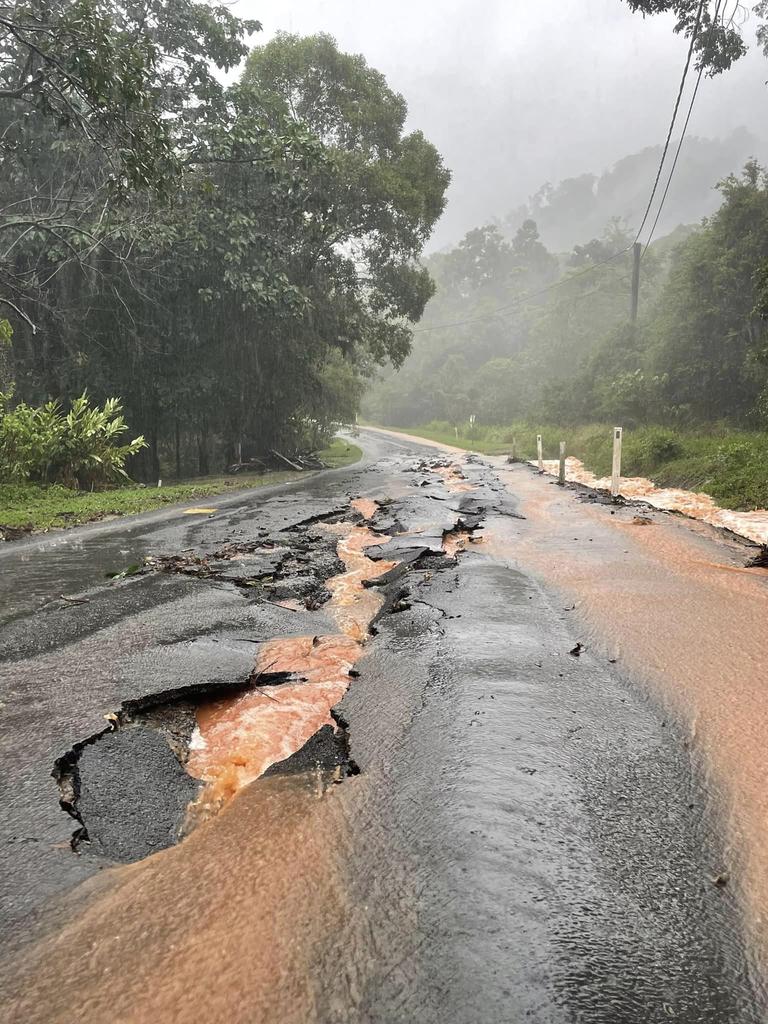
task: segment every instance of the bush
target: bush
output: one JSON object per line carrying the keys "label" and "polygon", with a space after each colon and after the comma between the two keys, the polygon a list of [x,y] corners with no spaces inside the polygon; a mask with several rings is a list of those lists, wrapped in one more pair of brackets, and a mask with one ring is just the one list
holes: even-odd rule
{"label": "bush", "polygon": [[34,481],[44,483],[58,483],[71,488],[94,489],[130,480],[124,468],[127,458],[146,447],[146,441],[140,436],[127,444],[119,445],[118,440],[127,430],[118,398],[108,399],[102,408],[91,406],[86,394],[74,400],[68,413],[64,414],[59,401],[52,401],[40,407],[32,407],[23,402],[11,410],[12,388],[7,393],[0,392],[0,478],[13,482]]}
{"label": "bush", "polygon": [[683,456],[684,448],[678,436],[666,429],[655,427],[648,427],[631,434],[626,438],[624,454],[625,464],[628,470],[639,475],[648,475],[660,466]]}

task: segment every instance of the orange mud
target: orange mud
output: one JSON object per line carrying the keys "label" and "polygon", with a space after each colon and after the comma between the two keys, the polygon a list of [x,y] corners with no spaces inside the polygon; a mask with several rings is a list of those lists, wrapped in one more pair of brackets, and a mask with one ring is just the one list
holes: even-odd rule
{"label": "orange mud", "polygon": [[377,502],[369,498],[360,497],[351,501],[351,505],[352,509],[360,514],[364,519],[368,520],[372,519],[378,510],[378,506]]}
{"label": "orange mud", "polygon": [[392,569],[397,562],[382,560],[374,562],[365,555],[365,548],[386,543],[388,536],[377,534],[365,527],[353,526],[347,523],[324,524],[319,528],[338,536],[337,552],[348,571],[330,579],[326,585],[332,596],[326,608],[333,616],[342,632],[361,643],[367,638],[369,624],[381,608],[383,597],[375,590],[364,586],[365,581],[375,579]]}
{"label": "orange mud", "polygon": [[[466,551],[472,536],[470,531],[455,530],[445,534],[443,540],[443,550],[447,556],[454,558],[460,553]],[[478,539],[473,543],[479,543]]]}
{"label": "orange mud", "polygon": [[[628,499],[641,500],[661,510],[678,512],[716,527],[727,529],[759,544],[768,545],[768,510],[759,510],[740,512],[720,508],[709,495],[675,488],[660,488],[645,478],[621,478],[620,494]],[[600,490],[610,490],[611,482],[609,478],[598,478],[576,458],[567,458],[566,463],[566,479]],[[545,459],[544,468],[549,475],[557,475],[559,462]],[[532,465],[537,466],[535,460]]]}
{"label": "orange mud", "polygon": [[[297,680],[208,704],[198,712],[198,734],[189,765],[191,773],[207,780],[203,805],[193,814],[199,825],[181,843],[137,863],[105,870],[65,897],[66,923],[58,919],[10,965],[3,964],[5,1017],[14,1024],[70,1024],[78,1016],[106,1024],[186,1024],[189,1020],[215,1024],[320,1024],[329,1019],[361,1019],[367,970],[377,961],[376,938],[388,921],[368,918],[367,907],[353,901],[344,864],[353,856],[351,820],[359,820],[368,804],[372,776],[358,778],[356,786],[326,787],[307,774],[263,778],[258,786],[246,786],[271,764],[292,754],[324,724],[333,724],[330,711],[350,686],[349,670],[365,649],[357,634],[363,619],[354,609],[355,595],[363,599],[367,615],[377,612],[382,598],[361,584],[397,564],[366,559],[365,548],[389,539],[346,523],[324,527],[339,536],[338,551],[348,570],[336,579],[328,608],[341,624],[339,635],[272,640],[261,647],[256,671],[291,671]],[[416,930],[417,893],[408,892],[407,848],[393,855],[391,869],[403,877],[390,928]],[[205,802],[219,812],[214,819],[205,812]],[[374,835],[386,836],[388,831],[379,823]]]}
{"label": "orange mud", "polygon": [[[365,555],[366,548],[389,539],[348,522],[318,527],[339,537],[336,551],[348,570],[327,582],[332,596],[326,607],[338,624],[341,634],[321,637],[304,636],[271,640],[261,645],[255,666],[254,687],[240,695],[206,703],[197,710],[197,726],[191,739],[187,770],[192,776],[208,783],[191,810],[190,823],[214,813],[240,790],[261,776],[270,766],[291,756],[325,725],[336,726],[330,712],[349,688],[351,668],[361,655],[370,623],[381,607],[383,598],[375,589],[363,587],[364,581],[384,574],[397,563],[389,561],[374,562]],[[278,686],[258,687],[258,675],[268,672],[290,672],[296,679]]]}
{"label": "orange mud", "polygon": [[474,490],[474,485],[465,479],[458,466],[453,465],[449,467],[437,467],[431,470],[443,478],[448,491],[456,493],[462,493]]}
{"label": "orange mud", "polygon": [[637,680],[653,686],[661,700],[688,723],[694,748],[704,755],[713,802],[723,807],[727,822],[727,864],[712,864],[712,878],[727,870],[743,897],[760,976],[768,977],[768,652],[768,590],[765,569],[743,569],[744,549],[693,524],[669,518],[642,528],[605,506],[578,504],[568,492],[554,492],[533,475],[499,468],[500,477],[521,500],[526,523],[500,522],[486,534],[489,550],[513,564],[523,564],[576,603],[574,623],[581,622],[579,638],[598,656],[614,658]]}
{"label": "orange mud", "polygon": [[82,1018],[103,1024],[304,1024],[328,1020],[322,1009],[347,980],[351,994],[356,993],[354,971],[362,982],[365,960],[347,968],[339,959],[339,943],[330,940],[343,932],[346,952],[365,949],[365,909],[353,907],[344,870],[348,828],[344,808],[352,787],[332,787],[321,794],[305,777],[272,777],[244,792],[213,821],[202,825],[182,843],[138,863],[104,871],[68,897],[69,920],[26,950],[10,968],[4,964],[3,1019],[14,1024],[69,1024]]}

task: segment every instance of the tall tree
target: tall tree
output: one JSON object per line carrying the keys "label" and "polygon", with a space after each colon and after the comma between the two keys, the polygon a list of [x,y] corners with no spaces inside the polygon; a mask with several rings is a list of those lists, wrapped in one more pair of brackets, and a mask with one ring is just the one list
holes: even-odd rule
{"label": "tall tree", "polygon": [[316,329],[349,353],[361,348],[377,359],[401,362],[410,348],[410,325],[419,319],[434,288],[428,273],[418,262],[422,249],[442,211],[450,176],[436,150],[420,132],[404,133],[407,108],[404,99],[390,89],[381,73],[369,67],[362,56],[341,53],[331,36],[319,35],[305,38],[281,33],[271,42],[252,51],[242,80],[280,98],[280,113],[313,131],[322,143],[328,158],[314,184],[323,199],[323,212],[315,213],[318,247],[307,259],[302,284],[312,292]]}
{"label": "tall tree", "polygon": [[[726,22],[724,15],[727,4],[721,3],[711,5],[704,0],[624,0],[633,11],[641,12],[644,16],[671,13],[677,19],[674,29],[675,33],[681,33],[687,38],[695,37],[694,50],[696,54],[696,68],[704,67],[711,76],[727,70],[746,53],[746,45],[732,17]],[[753,8],[756,13],[765,16],[768,11],[768,0],[764,0]],[[767,28],[762,25],[757,32],[762,43]],[[718,12],[717,20],[713,16]]]}
{"label": "tall tree", "polygon": [[[241,22],[224,6],[193,0],[26,0],[0,6],[0,304],[35,326],[49,276],[69,266],[91,267],[101,259],[113,264],[129,258],[110,224],[109,213],[147,189],[168,196],[177,186],[191,137],[186,127],[198,104],[215,104],[222,91],[212,69],[229,69],[246,54],[245,36],[259,27],[257,22]],[[36,260],[44,252],[44,268]],[[36,242],[31,258],[29,242]]]}
{"label": "tall tree", "polygon": [[[24,324],[14,335],[14,363],[20,396],[32,400],[79,394],[86,386],[97,398],[119,393],[131,424],[150,440],[143,473],[156,478],[160,459],[186,472],[193,452],[203,473],[218,460],[320,437],[334,417],[348,416],[359,398],[362,376],[375,360],[402,358],[433,285],[418,256],[442,207],[448,176],[437,153],[419,133],[404,134],[405,105],[363,61],[340,53],[331,40],[277,39],[284,61],[303,53],[310,68],[321,69],[330,95],[311,117],[278,73],[257,73],[259,50],[241,81],[226,89],[212,76],[209,66],[243,54],[245,26],[215,8],[188,0],[152,0],[151,39],[172,38],[170,18],[185,18],[188,61],[160,63],[157,90],[150,91],[171,147],[167,174],[154,181],[110,185],[110,156],[74,126],[40,114],[30,163],[41,182],[58,173],[59,149],[69,179],[85,182],[79,220],[70,213],[69,233],[51,230],[51,220],[22,231],[8,255],[39,329],[36,335]],[[24,176],[4,184],[0,172],[0,193],[11,193]],[[124,3],[131,13],[147,6]]]}

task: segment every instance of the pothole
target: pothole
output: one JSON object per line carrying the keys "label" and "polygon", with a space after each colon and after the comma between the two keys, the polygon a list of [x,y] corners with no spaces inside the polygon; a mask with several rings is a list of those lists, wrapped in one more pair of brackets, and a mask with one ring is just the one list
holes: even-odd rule
{"label": "pothole", "polygon": [[[266,774],[306,772],[320,791],[358,772],[350,757],[347,727],[335,710],[356,675],[355,667],[382,614],[407,608],[409,592],[399,581],[411,566],[438,569],[448,565],[471,543],[481,518],[478,513],[456,517],[452,528],[429,537],[420,533],[391,535],[377,530],[379,505],[366,499],[352,502],[353,517],[317,516],[297,530],[250,545],[228,545],[207,556],[181,556],[157,561],[155,569],[224,580],[241,587],[257,579],[260,589],[256,596],[302,612],[322,593],[325,620],[334,620],[336,632],[268,639],[259,643],[252,675],[233,686],[199,687],[124,705],[103,730],[77,746],[57,762],[53,773],[59,784],[62,807],[78,821],[72,848],[122,862],[134,861],[173,844],[198,823],[219,811],[237,792]],[[278,587],[302,565],[314,583],[309,597],[292,584],[282,591]]]}

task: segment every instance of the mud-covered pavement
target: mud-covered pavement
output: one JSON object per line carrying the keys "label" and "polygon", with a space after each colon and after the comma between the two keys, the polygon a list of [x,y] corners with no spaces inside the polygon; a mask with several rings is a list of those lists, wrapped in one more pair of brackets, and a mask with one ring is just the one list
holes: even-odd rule
{"label": "mud-covered pavement", "polygon": [[[691,737],[691,727],[619,652],[607,648],[563,595],[580,581],[523,553],[548,542],[529,496],[519,505],[515,477],[496,465],[367,432],[363,464],[222,504],[216,513],[86,529],[53,545],[0,551],[4,597],[0,723],[4,837],[2,986],[5,1019],[22,1022],[116,1021],[307,1022],[512,1022],[760,1021],[763,998],[747,951],[738,887],[732,884],[722,796]],[[106,584],[102,573],[138,564],[142,571]],[[569,493],[573,523],[584,526],[586,510]]]}

